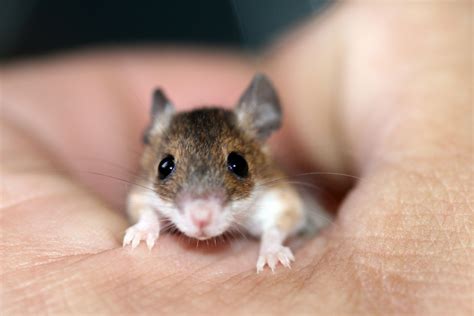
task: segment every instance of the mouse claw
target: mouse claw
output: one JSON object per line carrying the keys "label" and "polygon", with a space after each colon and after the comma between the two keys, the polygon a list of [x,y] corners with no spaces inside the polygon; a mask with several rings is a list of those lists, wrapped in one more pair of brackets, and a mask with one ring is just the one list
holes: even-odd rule
{"label": "mouse claw", "polygon": [[270,268],[273,273],[275,270],[276,265],[277,261],[275,257],[275,255],[271,254],[267,256],[267,264]]}
{"label": "mouse claw", "polygon": [[262,272],[266,264],[270,268],[272,272],[275,272],[276,265],[280,262],[284,267],[291,269],[291,262],[295,260],[295,259],[291,251],[288,247],[281,246],[276,249],[269,250],[261,252],[257,261],[257,273]]}
{"label": "mouse claw", "polygon": [[128,228],[127,230],[124,237],[122,247],[125,247],[130,244],[134,236],[134,235]]}
{"label": "mouse claw", "polygon": [[139,233],[135,235],[131,244],[133,250],[134,249],[139,245],[139,244],[141,240],[141,237]]}
{"label": "mouse claw", "polygon": [[157,236],[150,234],[149,233],[146,239],[146,243],[148,250],[150,250],[151,251],[155,244],[155,242],[157,238]]}
{"label": "mouse claw", "polygon": [[154,247],[155,243],[159,236],[159,231],[160,229],[159,224],[153,225],[144,225],[139,223],[127,229],[123,241],[123,248],[131,244],[131,248],[134,249],[139,246],[140,242],[143,240],[145,241],[148,249],[150,250]]}
{"label": "mouse claw", "polygon": [[259,256],[259,258],[258,258],[256,267],[257,269],[257,274],[258,274],[263,271],[264,267],[266,262],[264,257],[263,256]]}
{"label": "mouse claw", "polygon": [[288,248],[283,251],[284,252],[280,252],[277,254],[278,260],[279,260],[281,264],[287,268],[291,269],[291,262],[294,261],[294,257],[290,250]]}

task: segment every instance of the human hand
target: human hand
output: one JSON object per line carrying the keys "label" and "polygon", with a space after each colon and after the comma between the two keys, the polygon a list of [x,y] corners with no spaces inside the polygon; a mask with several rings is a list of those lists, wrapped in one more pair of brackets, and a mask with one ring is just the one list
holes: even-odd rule
{"label": "human hand", "polygon": [[[315,313],[467,313],[472,307],[472,144],[469,99],[472,88],[468,41],[462,39],[470,32],[461,8],[440,12],[433,10],[391,6],[343,5],[324,19],[306,27],[274,49],[263,66],[276,83],[286,109],[286,129],[273,141],[280,146],[279,157],[288,164],[293,159],[284,153],[294,149],[305,153],[305,163],[319,171],[357,174],[361,179],[344,200],[331,227],[298,249],[292,270],[279,269],[275,275],[254,273],[257,243],[241,240],[215,247],[194,247],[164,234],[151,253],[144,246],[132,251],[120,247],[126,223],[123,213],[109,205],[120,205],[127,187],[116,180],[90,173],[95,171],[132,181],[141,131],[148,117],[148,101],[151,88],[160,83],[180,109],[197,104],[233,104],[255,70],[248,60],[226,54],[163,52],[105,52],[9,66],[0,71],[2,87],[2,197],[1,230],[2,310],[12,313],[87,313],[179,312]],[[431,29],[440,36],[426,42],[425,33],[410,27],[415,24]],[[409,43],[402,26],[412,31]],[[449,29],[437,30],[447,24]]]}

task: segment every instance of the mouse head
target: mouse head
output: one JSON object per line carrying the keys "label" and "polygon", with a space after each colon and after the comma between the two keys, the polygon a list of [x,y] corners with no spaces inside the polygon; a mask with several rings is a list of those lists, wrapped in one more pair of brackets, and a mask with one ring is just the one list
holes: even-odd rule
{"label": "mouse head", "polygon": [[154,200],[159,211],[176,225],[180,231],[191,237],[205,239],[219,235],[232,228],[246,217],[259,192],[257,184],[272,177],[273,168],[271,161],[265,152],[264,143],[273,131],[277,130],[281,123],[281,110],[277,96],[269,80],[261,74],[255,76],[233,110],[226,110],[219,108],[205,108],[186,112],[176,113],[172,104],[160,89],[154,91],[151,115],[153,120],[144,135],[145,151],[142,165],[157,194]]}

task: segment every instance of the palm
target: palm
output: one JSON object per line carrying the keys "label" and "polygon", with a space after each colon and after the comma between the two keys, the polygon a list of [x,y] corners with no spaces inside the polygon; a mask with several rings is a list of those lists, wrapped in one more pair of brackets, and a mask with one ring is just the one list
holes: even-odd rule
{"label": "palm", "polygon": [[[435,149],[416,145],[408,133],[392,132],[381,142],[370,142],[379,135],[377,123],[368,114],[398,113],[389,104],[371,112],[369,100],[383,101],[388,88],[364,80],[393,73],[392,69],[372,69],[370,75],[362,76],[357,66],[374,57],[369,45],[350,57],[352,67],[343,72],[343,82],[350,85],[339,114],[324,105],[335,101],[331,89],[332,72],[321,66],[328,62],[323,53],[313,68],[324,69],[317,76],[286,61],[299,59],[313,62],[311,55],[324,31],[319,31],[317,36],[299,40],[310,45],[300,51],[295,44],[281,51],[265,65],[281,89],[283,104],[294,102],[294,113],[289,113],[286,129],[276,141],[288,146],[285,137],[298,137],[310,162],[318,161],[327,171],[347,170],[347,159],[340,159],[339,141],[323,119],[336,114],[348,137],[343,142],[350,151],[353,166],[362,174],[362,180],[345,201],[335,224],[321,235],[306,243],[295,252],[296,260],[292,270],[278,270],[276,274],[254,274],[258,243],[244,239],[216,246],[194,245],[170,235],[162,236],[152,253],[142,246],[132,252],[120,246],[127,223],[120,209],[127,187],[124,183],[101,174],[132,181],[139,151],[140,134],[147,118],[149,92],[158,84],[166,88],[178,106],[210,103],[232,105],[254,71],[248,64],[234,56],[134,53],[101,54],[2,70],[4,118],[2,122],[2,187],[1,238],[2,309],[12,312],[89,312],[130,313],[135,311],[202,312],[212,309],[221,312],[335,312],[391,310],[401,312],[452,310],[454,293],[469,293],[470,279],[466,282],[471,254],[464,241],[471,235],[466,188],[472,179],[458,178],[457,174],[470,168],[465,153],[454,152],[456,163],[447,164],[430,156]],[[462,151],[469,121],[461,120],[456,129],[457,150]],[[438,107],[432,119],[452,125],[452,114]],[[378,62],[393,65],[401,62],[383,50],[377,50]],[[457,213],[457,221],[439,217],[439,210],[445,210],[450,204]],[[298,124],[305,116],[321,120],[320,124]],[[402,132],[421,125],[417,120],[408,120]],[[410,153],[415,147],[419,156],[396,156],[399,152]],[[393,163],[381,154],[370,156],[378,150],[397,160]],[[470,308],[461,296],[456,308]],[[436,130],[431,139],[444,139],[446,135]],[[445,266],[453,255],[456,259],[456,267]],[[321,88],[304,90],[309,81]],[[443,154],[451,157],[449,149],[443,148]],[[317,139],[307,139],[313,134],[322,135]],[[443,234],[449,228],[454,236]],[[442,298],[433,301],[433,293]],[[440,194],[447,194],[446,199],[439,199]],[[408,293],[417,293],[416,300]],[[402,91],[404,82],[398,82]]]}

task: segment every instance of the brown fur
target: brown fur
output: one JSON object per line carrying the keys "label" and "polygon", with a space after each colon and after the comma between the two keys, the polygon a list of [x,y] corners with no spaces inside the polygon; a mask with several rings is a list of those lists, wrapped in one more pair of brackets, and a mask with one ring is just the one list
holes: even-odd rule
{"label": "brown fur", "polygon": [[[278,176],[271,160],[263,151],[261,142],[253,137],[252,133],[243,130],[237,123],[237,117],[233,111],[216,108],[203,108],[188,112],[177,113],[173,116],[167,127],[161,132],[150,139],[150,143],[146,145],[142,161],[142,171],[147,178],[152,181],[157,192],[162,199],[174,201],[180,192],[186,192],[198,195],[219,192],[223,193],[228,201],[247,197],[252,191],[256,183],[272,179]],[[227,170],[227,157],[229,153],[234,151],[246,158],[249,168],[249,177],[240,179]],[[174,172],[167,178],[163,180],[158,179],[158,163],[167,155],[174,155],[176,166]]]}
{"label": "brown fur", "polygon": [[295,190],[287,184],[283,184],[280,188],[280,193],[282,198],[285,202],[286,207],[277,220],[277,227],[285,232],[289,232],[294,229],[304,216],[303,211],[303,207],[300,198]]}

